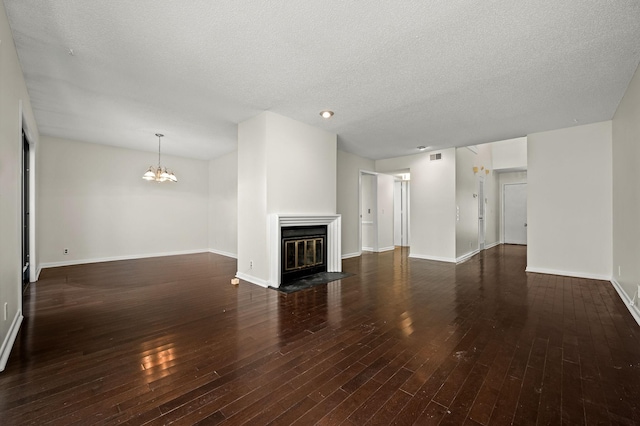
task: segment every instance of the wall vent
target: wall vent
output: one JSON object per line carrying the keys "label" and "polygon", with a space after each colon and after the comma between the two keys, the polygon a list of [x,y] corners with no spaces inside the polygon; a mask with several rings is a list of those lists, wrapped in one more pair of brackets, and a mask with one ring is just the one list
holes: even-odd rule
{"label": "wall vent", "polygon": [[441,160],[442,156],[441,157],[441,153],[437,153],[435,154],[431,154],[430,156],[430,160],[432,161],[437,160]]}

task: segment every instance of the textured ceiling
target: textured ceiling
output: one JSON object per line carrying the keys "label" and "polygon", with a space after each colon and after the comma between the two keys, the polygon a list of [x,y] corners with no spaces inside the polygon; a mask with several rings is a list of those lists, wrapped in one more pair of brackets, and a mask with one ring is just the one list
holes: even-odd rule
{"label": "textured ceiling", "polygon": [[[165,133],[162,152],[207,160],[236,149],[237,124],[267,109],[338,134],[340,148],[374,160],[416,153],[416,146],[444,147],[468,145],[522,136],[528,133],[611,119],[640,60],[640,2],[636,0],[591,0],[516,2],[511,0],[479,1],[449,0],[392,2],[380,0],[361,1],[325,0],[316,2],[271,0],[196,1],[154,0],[4,0],[40,134],[152,151],[157,148],[156,132]],[[336,115],[329,120],[320,119],[320,110],[333,109]]]}

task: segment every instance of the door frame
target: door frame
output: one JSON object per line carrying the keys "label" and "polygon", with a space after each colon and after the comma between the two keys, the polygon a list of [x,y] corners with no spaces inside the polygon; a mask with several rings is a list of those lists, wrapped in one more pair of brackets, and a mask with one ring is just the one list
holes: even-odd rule
{"label": "door frame", "polygon": [[[506,203],[505,190],[505,186],[520,185],[526,185],[529,183],[526,181],[521,181],[517,182],[508,182],[502,184],[501,193],[501,199],[502,203],[501,208],[502,213],[501,215],[502,243],[506,245],[505,230],[505,217],[506,219],[505,210]],[[528,226],[527,228],[527,245],[528,243]],[[528,185],[527,187],[527,196],[528,194]],[[527,212],[527,221],[528,219],[528,211]],[[528,204],[528,199],[526,203]]]}
{"label": "door frame", "polygon": [[363,194],[362,187],[362,179],[363,175],[370,175],[376,178],[376,185],[374,185],[373,198],[373,202],[374,206],[373,211],[373,222],[372,226],[374,230],[373,246],[372,248],[373,252],[377,252],[378,248],[377,236],[377,177],[378,173],[371,171],[360,169],[359,173],[358,198],[358,215],[359,219],[358,234],[358,249],[361,255],[362,253],[362,228],[363,224],[362,209],[362,198]]}
{"label": "door frame", "polygon": [[[36,197],[36,192],[37,188],[36,181],[37,176],[36,171],[38,148],[37,141],[31,128],[24,115],[22,100],[19,103],[19,126],[21,130],[17,139],[17,144],[20,148],[20,178],[22,182],[22,164],[23,160],[22,153],[22,132],[24,132],[25,136],[29,143],[29,174],[28,178],[29,184],[29,282],[37,282],[39,273],[37,266],[37,239],[36,218],[37,214]],[[20,191],[19,196],[22,200],[22,191]],[[22,207],[20,207],[20,216],[22,216]],[[21,199],[19,205],[22,206]],[[20,257],[22,263],[22,254]],[[22,220],[20,225],[22,228]],[[20,269],[22,272],[22,264]]]}
{"label": "door frame", "polygon": [[[477,186],[478,200],[478,250],[481,251],[485,249],[486,239],[486,206],[485,201],[486,197],[485,192],[485,180],[484,176],[478,176]],[[480,216],[480,212],[482,209],[482,219]]]}

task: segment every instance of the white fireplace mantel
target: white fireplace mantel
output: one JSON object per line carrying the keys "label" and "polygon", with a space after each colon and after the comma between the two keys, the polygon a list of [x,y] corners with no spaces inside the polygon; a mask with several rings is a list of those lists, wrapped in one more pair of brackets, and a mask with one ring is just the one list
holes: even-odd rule
{"label": "white fireplace mantel", "polygon": [[273,287],[280,287],[281,280],[281,227],[327,225],[327,272],[342,272],[341,249],[341,215],[287,214],[272,214],[269,216],[270,228],[270,247],[271,255],[269,285]]}

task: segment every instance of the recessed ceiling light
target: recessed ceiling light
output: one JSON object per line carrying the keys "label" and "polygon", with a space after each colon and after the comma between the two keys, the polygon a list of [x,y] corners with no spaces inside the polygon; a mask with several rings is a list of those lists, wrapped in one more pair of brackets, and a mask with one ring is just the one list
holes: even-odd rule
{"label": "recessed ceiling light", "polygon": [[334,112],[329,110],[325,110],[320,112],[321,117],[325,118],[326,119],[331,118],[334,114]]}
{"label": "recessed ceiling light", "polygon": [[423,145],[417,147],[417,149],[421,151],[425,150],[428,148],[425,146],[421,146]]}

